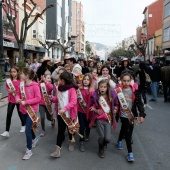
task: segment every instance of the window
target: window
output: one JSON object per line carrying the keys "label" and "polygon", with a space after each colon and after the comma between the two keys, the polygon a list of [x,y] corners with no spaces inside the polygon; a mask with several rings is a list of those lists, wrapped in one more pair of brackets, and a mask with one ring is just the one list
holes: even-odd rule
{"label": "window", "polygon": [[164,18],[168,17],[169,15],[170,17],[170,1],[169,3],[165,5],[164,12]]}
{"label": "window", "polygon": [[166,28],[168,29],[164,29],[163,36],[163,42],[170,41],[170,27]]}
{"label": "window", "polygon": [[33,38],[36,38],[36,30],[33,30]]}
{"label": "window", "polygon": [[80,14],[80,10],[78,8],[77,10],[77,14],[79,15]]}

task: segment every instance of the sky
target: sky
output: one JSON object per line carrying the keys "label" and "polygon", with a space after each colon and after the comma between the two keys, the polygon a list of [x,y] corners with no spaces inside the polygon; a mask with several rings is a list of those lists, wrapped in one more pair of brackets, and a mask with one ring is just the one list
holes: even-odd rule
{"label": "sky", "polygon": [[83,5],[83,9],[84,11],[83,16],[86,26],[86,40],[90,41],[91,42],[96,42],[104,44],[108,46],[114,46],[118,43],[125,38],[129,37],[136,34],[136,28],[141,25],[144,18],[143,12],[146,6],[155,1],[153,0],[81,0],[81,1]]}

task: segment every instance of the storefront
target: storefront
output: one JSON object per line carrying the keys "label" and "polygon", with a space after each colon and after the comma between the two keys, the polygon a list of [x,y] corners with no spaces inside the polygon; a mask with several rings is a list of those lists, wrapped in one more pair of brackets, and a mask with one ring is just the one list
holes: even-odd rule
{"label": "storefront", "polygon": [[[12,66],[16,63],[18,62],[19,56],[19,51],[18,44],[15,42],[13,42],[3,41],[4,51],[4,58],[9,57],[10,62]],[[43,58],[45,54],[45,49],[41,47],[37,47],[30,45],[24,45],[24,55],[25,59],[30,59],[31,61],[31,62],[35,59],[39,60]]]}

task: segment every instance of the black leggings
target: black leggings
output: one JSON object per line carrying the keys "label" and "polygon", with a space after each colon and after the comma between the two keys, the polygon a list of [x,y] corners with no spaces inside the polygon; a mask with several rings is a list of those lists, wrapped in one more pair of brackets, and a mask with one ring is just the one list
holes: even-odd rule
{"label": "black leggings", "polygon": [[[58,115],[58,132],[56,144],[57,146],[61,147],[62,143],[65,139],[65,135],[66,125],[67,127],[66,123],[65,123],[60,115]],[[69,140],[72,140],[72,134],[69,133],[69,130],[68,132],[69,136]]]}
{"label": "black leggings", "polygon": [[25,126],[25,124],[23,120],[22,119],[22,114],[19,110],[19,104],[15,104],[10,102],[8,104],[7,110],[6,125],[6,131],[8,131],[9,133],[11,122],[11,120],[13,112],[15,105],[16,105],[18,113],[18,115],[21,121],[21,125],[24,126]]}
{"label": "black leggings", "polygon": [[128,153],[132,152],[131,140],[132,136],[133,129],[133,125],[131,124],[130,123],[128,118],[125,118],[121,117],[121,124],[122,122],[121,129],[119,135],[119,141],[123,141],[122,140],[125,135],[125,139],[127,147]]}

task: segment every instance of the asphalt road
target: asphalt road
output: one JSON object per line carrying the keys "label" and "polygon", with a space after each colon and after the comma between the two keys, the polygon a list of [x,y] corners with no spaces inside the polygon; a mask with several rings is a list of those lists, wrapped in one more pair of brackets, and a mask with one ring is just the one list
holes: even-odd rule
{"label": "asphalt road", "polygon": [[[123,140],[124,149],[120,151],[116,149],[116,143],[118,136],[120,128],[120,123],[116,130],[112,132],[112,139],[106,150],[106,157],[103,159],[99,158],[97,155],[98,148],[97,141],[98,136],[95,128],[92,128],[90,139],[88,143],[86,143],[86,152],[83,153],[79,151],[78,137],[77,136],[75,151],[70,153],[67,148],[69,142],[67,134],[66,139],[63,144],[61,152],[61,158],[55,159],[50,158],[50,154],[54,151],[55,143],[57,132],[57,128],[51,129],[48,123],[46,129],[47,132],[44,138],[37,137],[40,139],[37,145],[33,150],[33,155],[29,160],[23,161],[22,158],[25,152],[26,146],[25,138],[25,134],[19,132],[20,128],[20,124],[16,110],[13,115],[10,133],[10,139],[5,139],[0,136],[0,170],[88,170],[86,169],[93,170],[162,170],[170,170],[170,146],[169,148],[170,140],[170,103],[164,103],[163,99],[159,98],[159,103],[150,103],[146,110],[147,116],[145,122],[141,125],[135,127],[133,137],[134,144],[133,145],[133,151],[135,159],[135,163],[128,163],[126,159],[127,152],[125,143]],[[0,108],[0,133],[4,132],[5,126],[6,112],[7,106],[5,106]]]}

